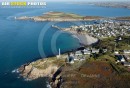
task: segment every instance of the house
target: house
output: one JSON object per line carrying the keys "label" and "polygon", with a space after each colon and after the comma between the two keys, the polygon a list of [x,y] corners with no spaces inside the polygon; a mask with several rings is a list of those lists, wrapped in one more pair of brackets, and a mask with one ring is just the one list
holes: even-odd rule
{"label": "house", "polygon": [[124,55],[125,59],[126,57],[128,61],[130,58],[130,56],[126,55]]}
{"label": "house", "polygon": [[117,61],[120,62],[118,61],[122,62],[126,62],[125,57],[122,55],[115,55],[116,58],[117,56]]}
{"label": "house", "polygon": [[86,58],[87,57],[83,56],[78,59],[81,61],[86,60]]}
{"label": "house", "polygon": [[129,67],[130,67],[130,63],[128,62],[124,62],[124,66]]}
{"label": "house", "polygon": [[99,48],[98,50],[94,49],[92,49],[92,53],[99,53]]}
{"label": "house", "polygon": [[117,51],[114,52],[115,56],[116,55],[120,53]]}
{"label": "house", "polygon": [[75,58],[73,54],[71,53],[72,54],[68,54],[67,61],[69,63],[73,64],[74,62],[74,58]]}
{"label": "house", "polygon": [[107,53],[107,49],[103,49],[104,54],[106,51]]}
{"label": "house", "polygon": [[82,55],[83,56],[75,56],[74,61],[79,60],[77,61],[82,61],[86,59],[86,56]]}
{"label": "house", "polygon": [[84,54],[80,51],[76,51],[75,54],[76,56],[80,56]]}
{"label": "house", "polygon": [[74,60],[81,60],[81,61],[86,59],[86,55],[85,57],[86,54],[91,54],[89,53],[91,52],[86,49],[81,51],[76,51],[75,53]]}
{"label": "house", "polygon": [[116,64],[120,62],[119,60],[116,60]]}
{"label": "house", "polygon": [[124,54],[130,54],[130,50],[124,50]]}
{"label": "house", "polygon": [[90,55],[91,53],[91,51],[87,49],[84,49],[83,51],[84,55]]}
{"label": "house", "polygon": [[121,41],[122,39],[120,36],[118,40]]}
{"label": "house", "polygon": [[76,61],[80,60],[79,57],[80,56],[75,56],[74,61]]}

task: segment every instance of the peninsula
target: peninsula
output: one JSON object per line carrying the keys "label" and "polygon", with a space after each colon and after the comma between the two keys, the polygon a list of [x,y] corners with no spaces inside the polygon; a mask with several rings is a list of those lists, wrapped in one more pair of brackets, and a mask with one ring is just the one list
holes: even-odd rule
{"label": "peninsula", "polygon": [[97,6],[111,8],[109,7],[116,8],[121,8],[130,9],[130,2],[128,1],[100,1],[96,2],[98,1],[92,2],[93,1],[88,2],[84,1],[85,2],[78,1],[80,2],[73,2],[76,4],[81,4],[86,5],[84,4],[89,5],[96,5]]}
{"label": "peninsula", "polygon": [[26,20],[41,21],[82,21],[93,20],[97,20],[103,17],[95,16],[82,16],[75,14],[71,13],[57,12],[50,11],[50,12],[45,13],[41,16],[35,16],[31,17],[27,16],[15,17],[16,20]]}
{"label": "peninsula", "polygon": [[72,26],[68,28],[62,28],[56,25],[52,25],[52,27],[72,34],[72,37],[76,38],[80,41],[78,42],[83,45],[83,47],[79,49],[75,50],[72,50],[61,55],[60,53],[58,56],[44,58],[28,64],[23,65],[17,70],[19,71],[21,76],[26,79],[29,80],[33,80],[42,77],[48,77],[49,83],[52,88],[105,88],[106,86],[109,88],[129,88],[130,74],[130,42],[129,43],[130,37],[130,22],[128,21],[117,21],[120,20],[115,18],[109,19],[101,19],[101,17],[95,17],[91,16],[85,17],[70,13],[56,12],[47,12],[49,13],[45,13],[43,16],[25,17],[19,17],[15,19],[19,20],[23,20],[44,21],[77,21],[96,20],[100,19],[100,22],[96,21],[95,22],[94,24],[88,24],[77,26]]}
{"label": "peninsula", "polygon": [[130,21],[130,16],[126,16],[128,17],[119,17],[115,18],[115,20],[119,20]]}

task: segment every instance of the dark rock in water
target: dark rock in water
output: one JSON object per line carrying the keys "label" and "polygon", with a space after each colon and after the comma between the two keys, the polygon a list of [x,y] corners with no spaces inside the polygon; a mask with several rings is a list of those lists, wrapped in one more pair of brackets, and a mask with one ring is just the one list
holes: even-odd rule
{"label": "dark rock in water", "polygon": [[21,73],[23,73],[23,71],[24,71],[26,66],[30,64],[28,63],[23,65],[17,70]]}

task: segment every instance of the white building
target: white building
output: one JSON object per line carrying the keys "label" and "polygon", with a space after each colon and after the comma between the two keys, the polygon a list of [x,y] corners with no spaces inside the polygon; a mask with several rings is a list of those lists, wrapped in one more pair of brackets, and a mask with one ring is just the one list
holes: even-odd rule
{"label": "white building", "polygon": [[76,51],[75,54],[76,56],[80,56],[83,55],[81,51]]}
{"label": "white building", "polygon": [[92,53],[99,53],[99,49],[97,50],[93,50],[92,48]]}
{"label": "white building", "polygon": [[114,52],[115,56],[116,55],[120,53],[117,51]]}
{"label": "white building", "polygon": [[124,50],[124,54],[130,54],[130,50]]}
{"label": "white building", "polygon": [[129,67],[130,67],[130,63],[128,62],[124,62],[124,66]]}

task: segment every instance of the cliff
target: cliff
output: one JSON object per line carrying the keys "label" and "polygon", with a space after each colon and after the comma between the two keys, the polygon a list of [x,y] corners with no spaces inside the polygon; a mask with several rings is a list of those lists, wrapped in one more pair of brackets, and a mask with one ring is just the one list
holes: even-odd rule
{"label": "cliff", "polygon": [[50,57],[52,58],[41,59],[31,63],[23,65],[18,69],[20,73],[20,75],[24,78],[28,80],[32,80],[36,79],[40,77],[52,77],[55,72],[64,64],[65,59],[64,58],[62,59],[58,59],[55,57]]}

